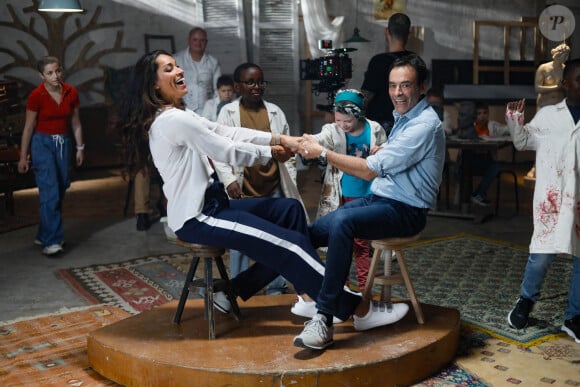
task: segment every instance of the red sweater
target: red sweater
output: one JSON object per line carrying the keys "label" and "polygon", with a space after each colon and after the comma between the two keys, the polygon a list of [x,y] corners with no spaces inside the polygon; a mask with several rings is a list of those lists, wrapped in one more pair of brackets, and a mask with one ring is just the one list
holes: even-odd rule
{"label": "red sweater", "polygon": [[55,134],[65,134],[68,132],[73,111],[80,105],[77,90],[72,86],[62,82],[62,100],[59,106],[46,90],[44,82],[30,93],[27,102],[26,109],[32,111],[37,112],[36,131],[50,135]]}

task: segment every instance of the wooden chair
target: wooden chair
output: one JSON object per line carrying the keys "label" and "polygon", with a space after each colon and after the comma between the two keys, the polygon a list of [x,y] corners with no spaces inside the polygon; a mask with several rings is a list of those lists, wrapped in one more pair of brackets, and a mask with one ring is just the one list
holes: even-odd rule
{"label": "wooden chair", "polygon": [[[418,240],[421,234],[410,237],[398,238],[388,238],[377,240],[372,240],[371,245],[374,249],[374,251],[364,292],[364,298],[372,299],[372,289],[374,284],[382,285],[381,300],[390,302],[391,298],[391,287],[394,285],[404,284],[407,290],[419,324],[424,324],[424,316],[419,302],[417,298],[408,272],[406,263],[404,259],[403,251],[409,244]],[[383,252],[388,252],[385,254],[384,267],[384,275],[378,275],[376,273],[379,263],[383,256]],[[392,251],[395,252],[396,259],[399,265],[400,272],[392,272]]]}
{"label": "wooden chair", "polygon": [[[188,248],[193,256],[186,278],[176,312],[174,318],[174,323],[180,324],[182,314],[191,288],[204,288],[204,318],[209,321],[209,340],[215,339],[215,325],[213,301],[214,290],[213,283],[213,263],[214,261],[222,279],[226,282],[226,287],[225,291],[231,303],[232,310],[236,319],[240,320],[240,310],[235,297],[229,286],[229,279],[222,257],[225,252],[225,248],[219,247],[209,246],[186,242],[178,239],[176,243],[181,246]],[[199,261],[202,257],[204,261],[204,278],[193,280]]]}

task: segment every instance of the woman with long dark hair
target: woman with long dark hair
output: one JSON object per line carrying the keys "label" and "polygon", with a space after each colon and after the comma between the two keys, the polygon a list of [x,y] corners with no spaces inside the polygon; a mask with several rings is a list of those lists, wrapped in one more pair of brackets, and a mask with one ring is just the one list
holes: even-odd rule
{"label": "woman with long dark hair", "polygon": [[[168,201],[167,212],[169,226],[181,240],[194,243],[221,246],[238,250],[254,259],[256,263],[231,280],[232,292],[246,301],[281,273],[298,290],[316,299],[322,284],[325,268],[309,240],[305,213],[299,200],[288,198],[258,198],[230,201],[212,166],[212,160],[240,166],[267,162],[272,157],[281,162],[286,161],[299,147],[298,141],[289,136],[244,128],[227,126],[210,121],[185,108],[181,99],[187,92],[182,69],[177,66],[173,57],[165,51],[154,51],[143,56],[135,66],[125,107],[119,121],[127,146],[135,149],[135,166],[145,165],[150,155],[164,182],[163,189]],[[340,304],[336,313],[340,319],[346,320],[354,313],[363,317],[369,310],[370,300],[361,301],[361,296],[343,288],[340,297]],[[224,310],[228,310],[229,304],[216,305]]]}

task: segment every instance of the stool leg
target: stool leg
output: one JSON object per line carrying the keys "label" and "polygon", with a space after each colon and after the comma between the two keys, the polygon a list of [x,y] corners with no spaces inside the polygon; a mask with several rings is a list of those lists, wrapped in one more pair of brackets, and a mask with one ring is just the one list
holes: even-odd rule
{"label": "stool leg", "polygon": [[221,278],[226,282],[226,292],[230,301],[232,308],[232,310],[237,320],[239,321],[241,316],[240,310],[237,302],[236,297],[231,290],[229,277],[226,270],[222,257],[215,257],[216,265],[220,274]]}
{"label": "stool leg", "polygon": [[399,265],[402,276],[415,312],[417,320],[419,324],[424,324],[424,318],[423,314],[422,309],[417,299],[415,291],[408,272],[406,262],[405,262],[402,250],[398,250],[396,253],[397,260]]}
{"label": "stool leg", "polygon": [[381,248],[375,248],[374,251],[370,266],[364,291],[363,298],[368,300],[372,299],[372,289],[375,276],[378,265],[382,252]]}
{"label": "stool leg", "polygon": [[[384,262],[384,275],[388,277],[392,275],[392,250],[385,250],[385,252],[387,252]],[[382,287],[381,300],[382,301],[391,302],[391,286],[389,285],[385,285]]]}
{"label": "stool leg", "polygon": [[213,297],[213,274],[212,269],[213,264],[212,262],[212,258],[204,257],[205,265],[205,273],[206,291],[204,303],[204,313],[206,318],[209,322],[209,340],[215,340],[215,322],[214,318]]}
{"label": "stool leg", "polygon": [[187,300],[189,293],[189,288],[192,281],[199,262],[199,257],[193,257],[186,277],[178,305],[176,313],[174,317],[174,323],[179,324],[181,319],[185,304]]}

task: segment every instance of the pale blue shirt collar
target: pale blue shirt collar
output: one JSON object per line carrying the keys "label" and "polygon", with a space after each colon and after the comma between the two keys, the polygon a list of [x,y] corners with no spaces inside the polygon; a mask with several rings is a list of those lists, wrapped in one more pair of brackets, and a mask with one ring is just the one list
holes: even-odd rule
{"label": "pale blue shirt collar", "polygon": [[366,159],[368,167],[378,175],[373,181],[371,188],[372,193],[381,197],[394,199],[415,207],[428,208],[435,204],[440,183],[445,155],[445,136],[439,119],[436,113],[423,98],[411,109],[403,115],[394,114],[395,122],[387,142],[380,151]]}
{"label": "pale blue shirt collar", "polygon": [[422,97],[420,101],[412,108],[408,111],[402,115],[395,110],[393,112],[394,120],[394,124],[392,129],[389,135],[389,138],[405,126],[403,124],[414,118],[418,117],[423,111],[426,107],[426,105],[429,105],[425,97]]}

